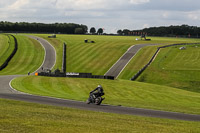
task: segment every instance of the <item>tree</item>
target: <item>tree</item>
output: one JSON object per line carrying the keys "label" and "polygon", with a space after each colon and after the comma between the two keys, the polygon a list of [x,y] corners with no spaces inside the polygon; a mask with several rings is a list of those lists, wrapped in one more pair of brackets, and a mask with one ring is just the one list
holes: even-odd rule
{"label": "tree", "polygon": [[75,34],[84,34],[84,32],[82,28],[76,28],[75,30]]}
{"label": "tree", "polygon": [[131,30],[125,29],[124,28],[123,33],[124,35],[128,35],[130,31]]}
{"label": "tree", "polygon": [[118,35],[122,35],[122,30],[118,30],[117,33]]}
{"label": "tree", "polygon": [[81,25],[81,26],[83,29],[83,34],[86,34],[88,31],[88,27],[85,25]]}
{"label": "tree", "polygon": [[92,34],[95,34],[96,32],[96,30],[93,26],[90,30],[91,35]]}
{"label": "tree", "polygon": [[101,28],[99,28],[97,32],[100,36],[101,35],[103,34],[103,29]]}

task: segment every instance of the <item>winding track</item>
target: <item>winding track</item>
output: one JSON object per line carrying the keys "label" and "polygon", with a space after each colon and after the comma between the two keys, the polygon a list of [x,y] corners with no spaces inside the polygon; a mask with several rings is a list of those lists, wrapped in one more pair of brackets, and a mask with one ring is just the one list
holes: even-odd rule
{"label": "winding track", "polygon": [[[147,109],[142,109],[126,107],[118,106],[105,105],[99,106],[93,105],[89,105],[83,102],[68,100],[52,98],[48,97],[36,96],[22,93],[12,89],[9,85],[10,82],[13,78],[20,77],[16,75],[13,75],[9,76],[0,76],[0,86],[1,84],[0,91],[0,98],[10,99],[24,101],[36,103],[53,105],[58,106],[62,106],[87,110],[98,111],[123,114],[135,115],[152,117],[165,118],[181,120],[196,121],[200,121],[200,115],[193,115],[180,113],[161,111],[159,111]],[[28,36],[37,40],[44,46],[46,53],[45,59],[42,66],[36,71],[40,71],[41,68],[51,68],[54,66],[56,57],[55,56],[55,52],[53,48],[48,42],[43,39],[39,38],[40,37]],[[132,49],[131,51],[138,52],[136,51]],[[122,58],[120,59],[125,59],[123,58]]]}
{"label": "winding track", "polygon": [[40,72],[42,69],[43,68],[48,69],[52,69],[54,67],[56,60],[56,53],[54,47],[47,41],[43,39],[38,37],[28,35],[30,36],[27,37],[29,37],[38,41],[39,41],[39,42],[43,47],[45,51],[45,56],[44,61],[41,67],[37,70],[36,71],[36,72]]}

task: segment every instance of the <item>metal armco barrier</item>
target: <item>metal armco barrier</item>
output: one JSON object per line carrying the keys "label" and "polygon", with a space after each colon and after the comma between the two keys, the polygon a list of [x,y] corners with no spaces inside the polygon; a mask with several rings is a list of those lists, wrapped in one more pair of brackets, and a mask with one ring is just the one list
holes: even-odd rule
{"label": "metal armco barrier", "polygon": [[157,50],[148,63],[134,75],[131,79],[133,81],[137,79],[142,73],[152,62],[153,61],[160,50],[161,48],[165,48],[173,46],[182,45],[189,45],[200,44],[200,43],[182,43],[180,44],[174,44],[163,46],[157,48]]}

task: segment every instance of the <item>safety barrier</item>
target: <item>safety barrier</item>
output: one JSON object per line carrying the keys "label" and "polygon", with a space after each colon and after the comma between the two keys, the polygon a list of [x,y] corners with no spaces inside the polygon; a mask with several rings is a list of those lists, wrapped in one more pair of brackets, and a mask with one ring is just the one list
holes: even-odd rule
{"label": "safety barrier", "polygon": [[63,45],[63,54],[62,65],[62,69],[63,73],[66,73],[66,50],[67,52],[66,47],[67,47],[65,43]]}
{"label": "safety barrier", "polygon": [[103,79],[107,79],[114,80],[114,77],[112,76],[94,75],[91,74],[93,73],[79,73],[71,72],[63,73],[58,70],[56,70],[53,72],[49,71],[51,70],[46,70],[46,71],[38,73],[36,74],[39,76],[43,76],[58,77],[64,77],[79,78],[90,78]]}

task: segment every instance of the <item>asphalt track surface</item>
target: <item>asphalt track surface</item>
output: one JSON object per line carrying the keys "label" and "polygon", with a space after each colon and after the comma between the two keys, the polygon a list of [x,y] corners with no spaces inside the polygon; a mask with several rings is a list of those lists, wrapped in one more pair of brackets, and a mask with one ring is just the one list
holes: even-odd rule
{"label": "asphalt track surface", "polygon": [[105,75],[106,76],[114,76],[116,79],[118,76],[123,70],[130,61],[136,54],[140,49],[146,46],[161,45],[159,44],[138,44],[140,45],[135,45],[129,48],[121,58],[113,65]]}
{"label": "asphalt track surface", "polygon": [[41,69],[50,69],[50,70],[54,67],[56,60],[56,53],[54,47],[47,41],[41,38],[29,35],[28,37],[29,37],[38,41],[43,47],[45,51],[45,56],[44,61],[42,65],[36,72],[39,72],[43,70]]}
{"label": "asphalt track surface", "polygon": [[[16,100],[29,102],[42,104],[46,104],[56,106],[61,106],[73,108],[88,110],[95,111],[99,112],[99,111],[103,112],[114,113],[132,115],[144,116],[151,117],[163,118],[180,120],[195,121],[200,121],[200,115],[195,115],[179,113],[162,111],[153,110],[147,109],[143,109],[127,107],[119,106],[103,105],[99,106],[91,104],[89,104],[89,105],[84,102],[69,100],[60,99],[47,97],[42,96],[38,96],[27,94],[20,92],[17,91],[11,88],[9,84],[12,79],[20,76],[18,75],[11,75],[7,76],[0,76],[0,98]],[[55,56],[55,52],[56,51],[52,50],[52,46],[46,41],[40,38],[31,36],[31,38],[33,38],[39,41],[42,45],[46,45],[47,47],[44,46],[46,53],[45,60],[42,65],[38,71],[40,71],[42,67],[46,67],[51,68],[54,66],[56,57]],[[50,56],[46,55],[50,54]]]}

